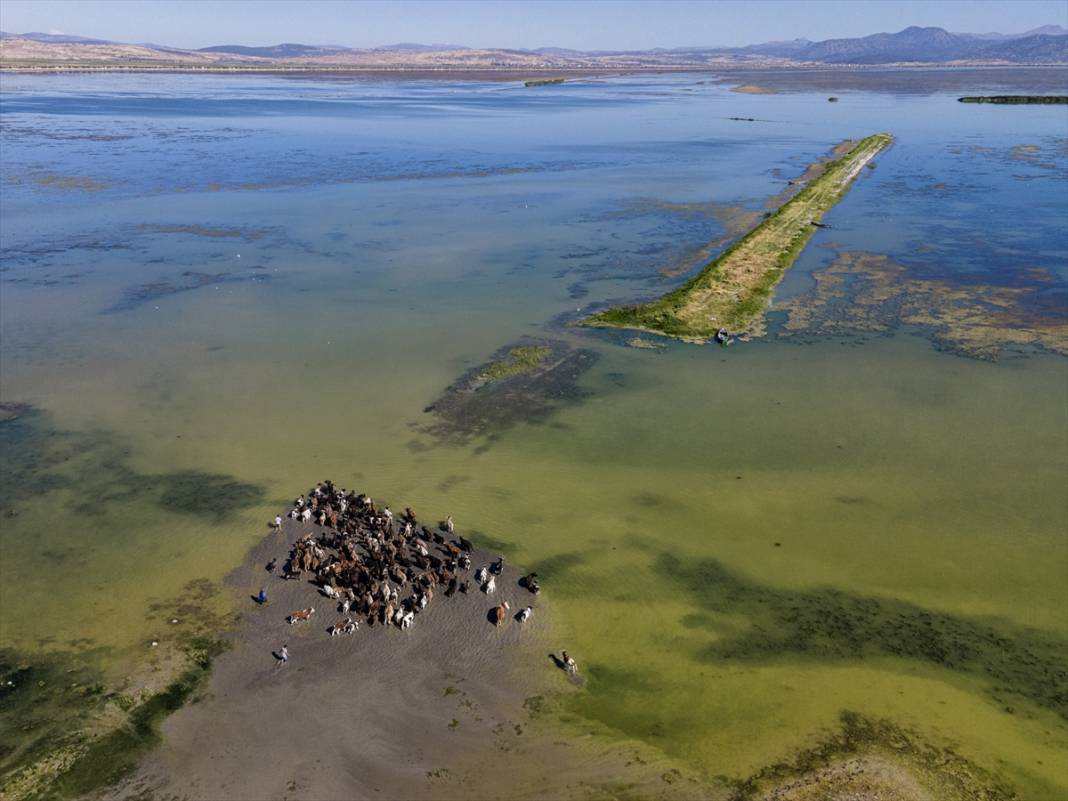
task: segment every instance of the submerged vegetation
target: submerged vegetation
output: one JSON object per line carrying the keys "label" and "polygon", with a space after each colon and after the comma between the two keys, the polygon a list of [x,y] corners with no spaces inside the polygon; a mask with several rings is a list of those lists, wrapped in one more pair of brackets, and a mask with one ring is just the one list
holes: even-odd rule
{"label": "submerged vegetation", "polygon": [[1068,667],[1064,639],[1015,625],[987,623],[921,608],[903,601],[861,596],[833,589],[787,590],[762,586],[731,573],[714,558],[687,565],[671,554],[663,554],[656,565],[660,573],[685,589],[702,612],[687,617],[687,626],[717,631],[717,622],[708,613],[741,613],[752,619],[752,626],[735,636],[717,640],[695,655],[698,662],[763,661],[788,657],[827,660],[862,660],[868,658],[891,658],[911,661],[977,677],[987,683],[989,694],[1003,702],[1006,696],[1024,699],[1068,721]]}
{"label": "submerged vegetation", "polygon": [[999,284],[988,282],[964,285],[945,278],[912,276],[907,268],[878,253],[842,252],[828,267],[813,272],[814,288],[782,305],[788,316],[779,335],[845,336],[860,333],[884,333],[902,325],[919,326],[939,347],[968,357],[995,360],[1007,351],[1037,347],[1068,356],[1068,316],[1062,303],[1066,284],[1043,269],[1031,268],[1026,272],[1027,283]]}
{"label": "submerged vegetation", "polygon": [[535,424],[545,422],[561,405],[581,399],[585,393],[578,385],[578,380],[595,362],[596,354],[588,349],[574,348],[563,340],[525,339],[501,348],[485,363],[465,372],[423,411],[435,416],[433,423],[415,427],[436,439],[460,442],[479,436],[492,436],[519,422]]}
{"label": "submerged vegetation", "polygon": [[1009,801],[1019,798],[1011,786],[963,757],[951,747],[941,747],[928,743],[919,735],[886,720],[869,719],[851,711],[843,711],[840,716],[841,730],[789,759],[768,766],[736,784],[729,801],[751,801],[758,798],[773,798],[782,801],[819,801],[829,798],[877,798],[889,801],[919,801],[933,796],[941,801]]}
{"label": "submerged vegetation", "polygon": [[143,754],[160,742],[159,726],[162,720],[191,700],[209,676],[212,662],[225,648],[219,640],[199,640],[188,648],[189,667],[161,692],[150,697],[131,711],[128,722],[93,742],[84,753],[63,773],[53,782],[49,795],[73,798],[81,797],[88,791],[113,783],[134,768]]}
{"label": "submerged vegetation", "polygon": [[22,504],[52,491],[64,491],[73,511],[83,518],[104,514],[102,504],[125,501],[151,503],[174,514],[212,517],[225,519],[263,503],[267,490],[261,485],[242,481],[232,475],[193,470],[181,470],[157,474],[142,473],[134,469],[121,439],[101,431],[71,431],[54,427],[44,412],[24,404],[7,404],[7,409],[18,407],[18,415],[0,419],[0,450],[5,455],[0,461],[0,513],[12,517],[18,515]]}
{"label": "submerged vegetation", "polygon": [[868,137],[852,145],[844,155],[826,163],[818,176],[811,179],[801,191],[682,286],[650,303],[609,308],[586,319],[582,324],[598,327],[617,327],[644,330],[689,341],[706,341],[721,328],[737,331],[757,329],[773,290],[809,240],[825,213],[845,195],[857,174],[874,156],[892,143],[893,137],[885,132]]}
{"label": "submerged vegetation", "polygon": [[[900,600],[823,587],[798,589],[766,584],[735,572],[714,558],[690,560],[662,550],[653,562],[662,591],[675,591],[691,610],[680,621],[695,634],[691,646],[678,652],[689,671],[703,675],[706,670],[758,672],[765,669],[864,665],[909,676],[949,672],[953,682],[980,689],[1004,716],[1041,724],[1050,731],[1068,719],[1068,664],[1063,636],[1008,621],[954,614]],[[1014,781],[989,762],[978,763],[936,729],[913,730],[870,709],[851,711],[839,707],[841,728],[830,732],[816,730],[780,757],[756,763],[749,774],[721,775],[732,801],[824,801],[829,798],[881,798],[890,801],[1007,801],[1020,798]],[[672,692],[671,682],[653,668],[592,661],[585,666],[589,692],[563,702],[581,718],[594,718],[614,731],[635,738],[656,738],[669,754],[688,751],[693,712],[681,705],[664,717],[628,700]]]}

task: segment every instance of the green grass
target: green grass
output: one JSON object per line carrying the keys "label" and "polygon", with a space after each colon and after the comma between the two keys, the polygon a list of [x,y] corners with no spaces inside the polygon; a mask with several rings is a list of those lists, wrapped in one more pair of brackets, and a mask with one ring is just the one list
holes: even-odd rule
{"label": "green grass", "polygon": [[734,331],[744,329],[764,312],[774,289],[815,232],[816,227],[807,223],[783,228],[772,252],[765,255],[762,273],[758,281],[747,289],[744,295],[729,303],[712,300],[704,311],[715,312],[716,323],[687,319],[683,312],[695,291],[722,282],[730,264],[759,234],[775,227],[784,213],[796,211],[798,206],[804,206],[811,220],[816,222],[848,192],[849,183],[828,196],[822,191],[849,169],[855,159],[876,145],[880,151],[892,142],[891,135],[883,133],[867,137],[856,144],[842,157],[826,163],[821,174],[812,180],[795,196],[722,253],[686,283],[653,302],[613,307],[595,314],[583,321],[583,325],[640,329],[682,339],[697,340],[709,339],[721,326]]}
{"label": "green grass", "polygon": [[514,376],[533,372],[547,359],[552,350],[546,346],[520,346],[511,349],[507,359],[494,362],[486,366],[478,376],[479,381],[490,382]]}

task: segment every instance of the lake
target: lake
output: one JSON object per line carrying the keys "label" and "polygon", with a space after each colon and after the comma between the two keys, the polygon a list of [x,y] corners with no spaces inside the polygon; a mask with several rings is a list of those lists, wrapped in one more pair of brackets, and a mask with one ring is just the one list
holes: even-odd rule
{"label": "lake", "polygon": [[[28,662],[84,672],[113,687],[160,660],[145,645],[176,615],[205,634],[224,628],[235,602],[219,584],[295,495],[326,478],[459,525],[541,578],[559,642],[579,659],[589,683],[560,707],[563,727],[649,743],[706,775],[742,779],[838,730],[843,711],[890,722],[954,752],[1036,800],[1068,795],[1068,375],[1063,346],[1068,316],[1068,126],[1063,107],[967,106],[937,80],[851,86],[829,105],[826,88],[803,85],[770,95],[736,94],[712,75],[633,75],[527,88],[516,82],[201,75],[3,75],[0,114],[0,373],[2,467],[0,616],[6,672]],[[776,292],[767,337],[725,348],[668,342],[654,350],[625,347],[630,335],[567,326],[601,304],[652,297],[675,285],[709,242],[727,245],[731,210],[755,211],[840,141],[884,130],[897,139],[830,214]],[[589,364],[532,415],[521,404],[489,428],[439,427],[426,409],[457,377],[521,337],[550,338],[590,352]],[[0,755],[5,770],[31,752],[9,745]],[[15,711],[65,700],[21,695]]]}

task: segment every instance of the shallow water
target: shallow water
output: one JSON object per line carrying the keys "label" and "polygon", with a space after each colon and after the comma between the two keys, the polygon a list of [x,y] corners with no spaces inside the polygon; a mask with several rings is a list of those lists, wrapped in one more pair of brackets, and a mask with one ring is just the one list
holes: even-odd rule
{"label": "shallow water", "polygon": [[[529,89],[509,83],[324,81],[222,76],[3,76],[0,120],[3,271],[0,275],[0,401],[32,404],[35,410],[3,424],[1,605],[4,644],[21,654],[70,653],[121,674],[177,608],[217,626],[229,603],[190,581],[220,581],[288,498],[325,477],[480,531],[518,563],[538,571],[556,603],[560,642],[580,659],[590,683],[567,707],[574,719],[648,741],[711,775],[745,776],[833,729],[843,708],[900,721],[1010,779],[1028,798],[1068,792],[1063,674],[1068,633],[1068,375],[1063,357],[1035,352],[987,363],[936,350],[921,329],[878,338],[765,340],[724,349],[671,344],[661,353],[619,347],[625,336],[560,328],[552,322],[589,304],[654,294],[671,284],[659,270],[725,233],[712,215],[676,213],[655,202],[739,204],[755,209],[841,139],[889,129],[898,140],[831,213],[779,290],[780,301],[809,290],[812,274],[846,250],[888,254],[914,274],[969,285],[1041,286],[1046,305],[1063,316],[1068,269],[1068,124],[1058,108],[962,106],[951,93],[854,91],[828,106],[824,94],[740,95],[692,76],[624,77]],[[574,398],[541,425],[518,424],[465,444],[433,438],[423,409],[460,374],[519,336],[549,334],[600,354]],[[1007,671],[988,638],[1003,638],[1002,651],[1038,667]],[[933,649],[917,645],[913,623],[938,630]],[[946,659],[945,645],[963,645],[968,655]]]}

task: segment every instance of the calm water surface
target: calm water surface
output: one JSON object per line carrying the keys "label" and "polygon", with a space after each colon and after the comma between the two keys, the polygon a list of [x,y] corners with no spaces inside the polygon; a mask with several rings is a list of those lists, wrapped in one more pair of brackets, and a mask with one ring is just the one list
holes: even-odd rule
{"label": "calm water surface", "polygon": [[[4,647],[26,660],[48,653],[87,661],[118,676],[139,663],[169,612],[196,593],[202,614],[227,612],[227,595],[203,590],[237,564],[285,500],[325,477],[480,531],[544,578],[561,644],[580,657],[590,683],[566,705],[573,724],[648,741],[711,775],[744,776],[833,730],[843,709],[893,719],[1009,778],[1029,798],[1068,793],[1068,725],[1046,678],[1025,671],[990,677],[989,635],[1061,664],[1068,641],[1068,378],[1064,357],[1035,352],[988,363],[940,351],[919,330],[857,340],[766,340],[726,349],[671,344],[661,353],[620,348],[621,337],[560,328],[551,322],[590,304],[651,295],[671,284],[658,271],[725,233],[714,216],[661,205],[715,202],[756,208],[840,140],[888,129],[898,141],[829,216],[779,291],[780,300],[809,291],[812,274],[846,250],[888,254],[917,275],[961,284],[1023,286],[1041,274],[1051,308],[1063,311],[1068,270],[1068,125],[1062,109],[961,106],[952,93],[849,92],[831,106],[822,94],[738,95],[699,76],[622,77],[527,90],[513,83],[383,82],[216,76],[3,76],[0,120],[3,271],[0,275],[0,401],[30,405],[3,430],[0,612]],[[539,425],[520,424],[466,444],[429,437],[423,409],[462,372],[520,336],[549,334],[595,350],[601,358],[581,379],[582,397]],[[910,640],[913,624],[932,626],[981,655],[963,666]]]}

